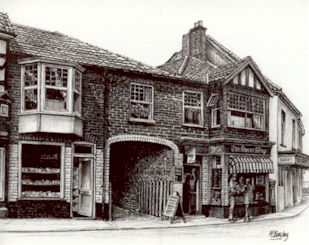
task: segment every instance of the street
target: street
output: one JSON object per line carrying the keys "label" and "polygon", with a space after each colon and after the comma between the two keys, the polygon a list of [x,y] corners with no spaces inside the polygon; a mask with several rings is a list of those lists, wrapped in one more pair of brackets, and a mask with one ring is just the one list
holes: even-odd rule
{"label": "street", "polygon": [[204,243],[215,244],[249,244],[264,243],[262,244],[285,243],[302,244],[307,240],[307,235],[309,231],[309,208],[296,218],[280,219],[272,221],[267,221],[247,223],[237,223],[233,224],[193,227],[161,229],[127,230],[91,231],[38,233],[0,233],[0,245],[13,244],[77,244],[85,244],[85,242],[91,244],[184,244],[200,244]]}

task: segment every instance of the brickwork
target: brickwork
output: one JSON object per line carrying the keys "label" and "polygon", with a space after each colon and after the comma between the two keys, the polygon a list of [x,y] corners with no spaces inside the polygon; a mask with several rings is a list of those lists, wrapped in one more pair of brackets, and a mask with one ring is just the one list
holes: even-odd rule
{"label": "brickwork", "polygon": [[96,149],[96,159],[95,164],[96,162],[95,169],[95,194],[96,192],[95,199],[96,203],[102,203],[102,196],[103,174],[103,149]]}
{"label": "brickwork", "polygon": [[64,199],[68,202],[72,201],[71,200],[71,197],[72,181],[71,182],[72,174],[72,148],[70,147],[65,147],[64,166],[64,188]]}
{"label": "brickwork", "polygon": [[16,201],[18,197],[18,193],[19,173],[19,161],[18,163],[19,148],[17,144],[10,144],[9,147],[9,156],[8,163],[9,161],[8,170],[8,201]]}
{"label": "brickwork", "polygon": [[222,181],[221,198],[221,205],[224,206],[228,206],[229,204],[229,186],[228,188],[229,175],[228,170],[229,172],[229,166],[228,157],[226,154],[223,158],[222,176]]}

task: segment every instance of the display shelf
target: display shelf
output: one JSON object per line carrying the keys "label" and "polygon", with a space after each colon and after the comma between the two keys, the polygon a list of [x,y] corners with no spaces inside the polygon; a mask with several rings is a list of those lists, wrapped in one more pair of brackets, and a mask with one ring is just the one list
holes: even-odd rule
{"label": "display shelf", "polygon": [[41,191],[23,191],[21,194],[22,198],[60,198],[60,192],[55,192],[45,191],[47,192]]}
{"label": "display shelf", "polygon": [[43,174],[60,174],[60,169],[58,168],[29,168],[31,167],[27,168],[23,167],[25,168],[22,168],[22,173],[26,173]]}
{"label": "display shelf", "polygon": [[27,182],[23,181],[22,183],[23,185],[36,186],[60,186],[60,183],[54,183],[38,182]]}

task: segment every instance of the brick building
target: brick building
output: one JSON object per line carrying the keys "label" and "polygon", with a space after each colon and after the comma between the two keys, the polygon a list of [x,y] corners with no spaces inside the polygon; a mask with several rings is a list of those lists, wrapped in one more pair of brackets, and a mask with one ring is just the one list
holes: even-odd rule
{"label": "brick building", "polygon": [[[142,212],[160,216],[167,197],[173,191],[180,192],[185,213],[222,217],[227,217],[228,202],[228,183],[230,174],[237,173],[239,181],[248,177],[255,186],[253,215],[272,212],[275,206],[275,193],[268,174],[274,171],[270,155],[272,144],[269,140],[269,101],[273,93],[264,77],[251,57],[241,59],[208,35],[201,22],[197,22],[194,27],[183,37],[182,50],[176,53],[162,66],[155,68],[59,33],[10,23],[6,14],[1,14],[0,31],[7,49],[2,56],[6,61],[0,70],[5,73],[2,80],[3,90],[0,100],[9,108],[8,117],[4,119],[7,133],[1,141],[1,154],[7,156],[1,160],[2,188],[0,204],[10,217],[109,217],[111,204],[136,212]],[[237,214],[243,216],[243,199],[240,195],[237,199]]]}

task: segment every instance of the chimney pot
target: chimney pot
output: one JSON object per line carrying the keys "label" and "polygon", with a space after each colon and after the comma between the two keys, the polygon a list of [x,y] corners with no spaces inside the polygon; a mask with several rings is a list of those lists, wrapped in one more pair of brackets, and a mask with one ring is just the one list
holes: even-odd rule
{"label": "chimney pot", "polygon": [[201,20],[198,21],[198,26],[203,26],[203,21]]}
{"label": "chimney pot", "polygon": [[199,23],[197,22],[195,22],[194,25],[194,27],[198,27]]}

